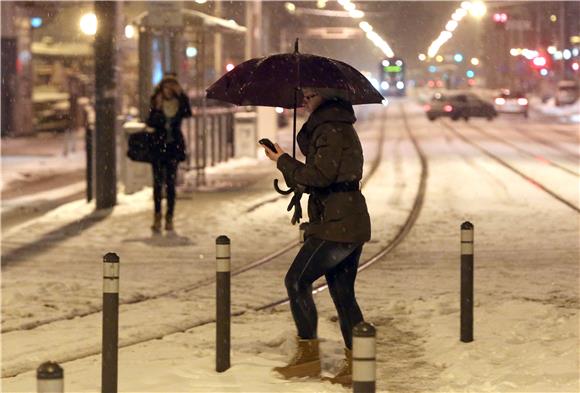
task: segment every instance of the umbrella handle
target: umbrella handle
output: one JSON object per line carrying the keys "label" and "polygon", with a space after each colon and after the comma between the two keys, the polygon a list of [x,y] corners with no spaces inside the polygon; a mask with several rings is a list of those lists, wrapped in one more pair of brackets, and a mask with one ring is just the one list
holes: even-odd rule
{"label": "umbrella handle", "polygon": [[272,182],[274,183],[274,188],[278,193],[283,195],[287,195],[293,192],[294,190],[295,189],[291,188],[287,190],[282,190],[278,185],[278,179],[276,179]]}

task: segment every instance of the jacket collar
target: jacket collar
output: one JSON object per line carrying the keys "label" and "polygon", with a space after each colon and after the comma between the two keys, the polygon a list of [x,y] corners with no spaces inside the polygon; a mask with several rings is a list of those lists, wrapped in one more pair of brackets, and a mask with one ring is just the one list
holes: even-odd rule
{"label": "jacket collar", "polygon": [[331,100],[322,103],[310,116],[307,121],[302,127],[297,136],[297,142],[301,151],[305,155],[307,155],[311,136],[315,128],[324,123],[337,122],[351,124],[353,124],[356,120],[352,106],[350,103],[343,101]]}
{"label": "jacket collar", "polygon": [[310,116],[305,125],[310,132],[323,123],[336,122],[355,124],[356,119],[352,105],[348,102],[337,100],[330,100],[322,103]]}

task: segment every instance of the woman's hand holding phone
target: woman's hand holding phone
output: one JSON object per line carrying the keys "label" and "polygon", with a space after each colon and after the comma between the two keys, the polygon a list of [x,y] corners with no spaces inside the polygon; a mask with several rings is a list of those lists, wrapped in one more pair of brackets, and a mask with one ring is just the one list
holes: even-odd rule
{"label": "woman's hand holding phone", "polygon": [[259,141],[259,144],[263,146],[265,150],[266,155],[273,161],[277,161],[279,157],[285,153],[280,146],[276,143],[276,144],[272,143],[269,139],[265,138],[264,138]]}

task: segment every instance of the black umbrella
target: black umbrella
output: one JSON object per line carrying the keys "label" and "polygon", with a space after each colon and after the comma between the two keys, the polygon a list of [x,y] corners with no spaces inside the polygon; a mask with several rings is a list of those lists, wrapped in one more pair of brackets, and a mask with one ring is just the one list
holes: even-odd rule
{"label": "black umbrella", "polygon": [[[351,66],[343,62],[325,57],[299,53],[297,38],[294,53],[277,54],[260,58],[251,59],[240,64],[224,75],[207,89],[207,98],[216,99],[239,105],[249,105],[294,108],[293,131],[293,157],[295,157],[296,143],[296,108],[302,106],[302,87],[321,88],[329,88],[341,90],[345,99],[354,105],[362,104],[380,103],[385,99],[360,72]],[[284,191],[280,190],[275,179],[275,187],[278,192],[288,194],[293,190]]]}

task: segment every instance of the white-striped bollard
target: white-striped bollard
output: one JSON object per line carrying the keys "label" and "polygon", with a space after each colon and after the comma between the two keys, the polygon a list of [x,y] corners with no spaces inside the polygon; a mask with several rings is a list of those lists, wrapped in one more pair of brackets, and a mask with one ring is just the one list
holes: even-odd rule
{"label": "white-striped bollard", "polygon": [[464,222],[461,226],[461,272],[460,295],[460,341],[467,343],[473,341],[473,310],[474,304],[473,300],[474,292],[474,228],[472,223],[468,222]]}
{"label": "white-striped bollard", "polygon": [[353,393],[375,393],[376,387],[376,330],[373,325],[363,321],[356,325],[353,330],[352,367],[352,371]]}
{"label": "white-striped bollard", "polygon": [[223,372],[230,368],[230,330],[231,308],[230,277],[231,264],[230,245],[230,240],[227,236],[221,235],[216,240],[216,372]]}
{"label": "white-striped bollard", "polygon": [[64,393],[64,372],[58,363],[49,361],[40,365],[37,370],[37,393]]}
{"label": "white-striped bollard", "polygon": [[120,260],[117,254],[113,253],[107,253],[103,258],[103,307],[102,340],[102,381],[101,389],[102,393],[117,393],[118,369],[118,325],[119,295],[119,274]]}

